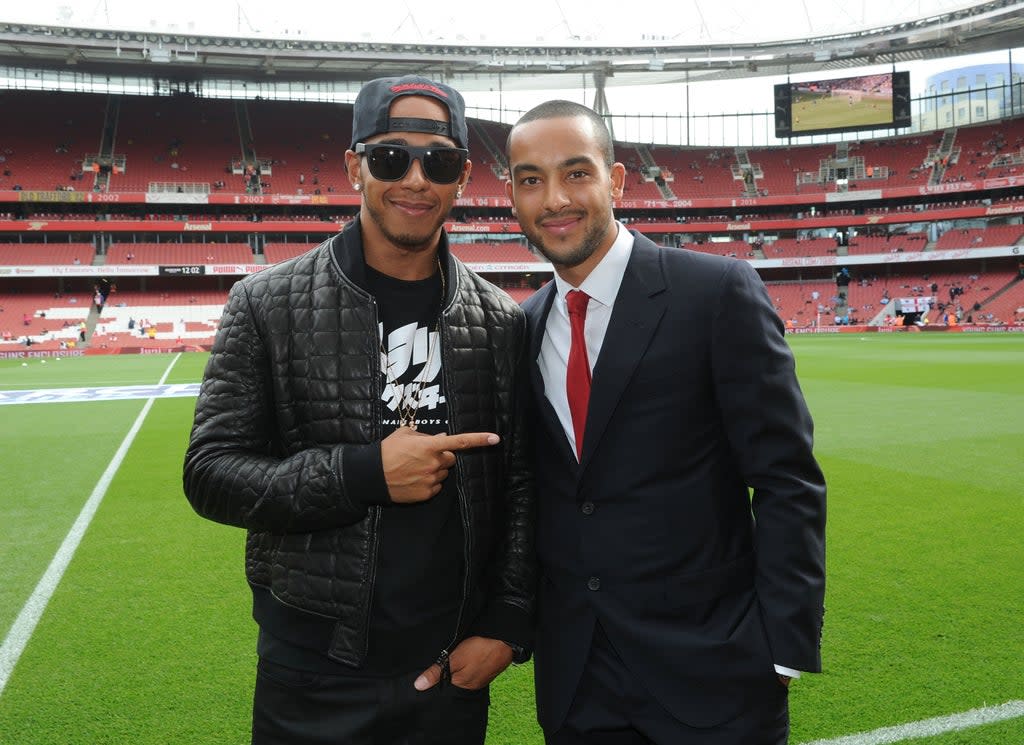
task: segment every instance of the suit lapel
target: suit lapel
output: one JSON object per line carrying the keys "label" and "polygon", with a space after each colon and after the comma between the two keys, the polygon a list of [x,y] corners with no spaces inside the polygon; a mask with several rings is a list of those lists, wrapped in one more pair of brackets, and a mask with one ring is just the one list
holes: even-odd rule
{"label": "suit lapel", "polygon": [[544,382],[537,363],[545,331],[548,316],[557,293],[555,281],[551,280],[531,298],[526,306],[530,348],[529,353],[531,381],[533,385],[533,389],[539,397],[544,398]]}
{"label": "suit lapel", "polygon": [[575,466],[576,458],[555,411],[545,393],[545,385],[538,361],[542,342],[545,334],[547,319],[557,293],[555,281],[551,281],[529,301],[527,314],[530,344],[529,359],[529,367],[536,408],[543,420],[553,442],[557,443],[564,456]]}
{"label": "suit lapel", "polygon": [[660,248],[636,233],[633,249],[622,280],[599,356],[594,368],[581,463],[581,470],[586,468],[603,434],[628,383],[651,341],[666,308],[667,297],[660,259]]}

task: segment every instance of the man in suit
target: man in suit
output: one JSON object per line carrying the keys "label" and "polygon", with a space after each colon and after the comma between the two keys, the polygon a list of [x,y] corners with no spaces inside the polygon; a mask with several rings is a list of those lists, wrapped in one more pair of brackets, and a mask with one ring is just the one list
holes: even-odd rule
{"label": "man in suit", "polygon": [[745,261],[658,246],[638,233],[628,231],[613,217],[612,202],[622,196],[625,174],[602,118],[584,105],[551,100],[526,113],[509,133],[507,147],[511,177],[507,189],[524,234],[554,266],[555,278],[527,301],[536,420],[537,543],[542,572],[535,665],[538,718],[549,744],[776,745],[788,741],[788,686],[791,679],[819,670],[824,586],[825,481],[812,453],[812,425],[781,323],[756,272]]}

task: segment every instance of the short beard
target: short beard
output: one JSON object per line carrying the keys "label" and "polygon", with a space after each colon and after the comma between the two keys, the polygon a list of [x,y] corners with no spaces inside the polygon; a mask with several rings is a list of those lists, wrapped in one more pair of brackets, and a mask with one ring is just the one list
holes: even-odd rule
{"label": "short beard", "polygon": [[435,239],[447,216],[447,211],[443,212],[441,216],[436,222],[424,235],[420,235],[409,233],[396,233],[392,231],[379,211],[366,200],[364,204],[370,217],[387,240],[396,247],[412,252],[420,252],[433,249],[436,245]]}
{"label": "short beard", "polygon": [[573,268],[583,263],[593,255],[600,247],[605,237],[607,224],[596,223],[586,231],[580,244],[569,251],[568,255],[554,255],[543,243],[539,238],[540,232],[532,236],[523,228],[532,244],[552,265],[567,268]]}

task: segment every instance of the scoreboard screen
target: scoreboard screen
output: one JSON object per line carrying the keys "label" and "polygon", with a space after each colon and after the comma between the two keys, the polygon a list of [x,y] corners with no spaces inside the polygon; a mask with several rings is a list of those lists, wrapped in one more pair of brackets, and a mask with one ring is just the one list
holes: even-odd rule
{"label": "scoreboard screen", "polygon": [[203,265],[181,265],[165,266],[163,265],[159,267],[159,275],[164,276],[193,276],[204,275],[206,267]]}
{"label": "scoreboard screen", "polygon": [[911,123],[909,72],[903,71],[871,75],[775,85],[775,133],[777,138],[849,131],[908,127]]}

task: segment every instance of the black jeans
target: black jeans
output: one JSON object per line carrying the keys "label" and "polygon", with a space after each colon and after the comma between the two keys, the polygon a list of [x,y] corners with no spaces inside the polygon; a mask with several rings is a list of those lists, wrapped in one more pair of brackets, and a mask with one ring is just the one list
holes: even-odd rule
{"label": "black jeans", "polygon": [[378,678],[314,673],[292,669],[261,659],[258,665],[253,708],[252,745],[483,745],[487,726],[489,689],[471,691],[447,684],[420,693],[412,686],[419,672],[392,678]]}

